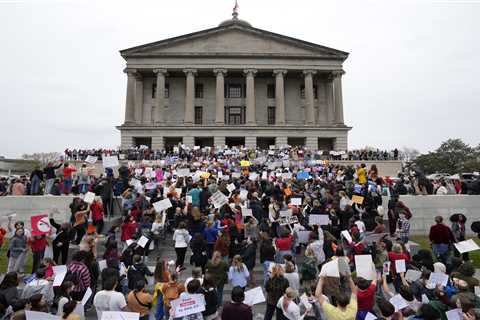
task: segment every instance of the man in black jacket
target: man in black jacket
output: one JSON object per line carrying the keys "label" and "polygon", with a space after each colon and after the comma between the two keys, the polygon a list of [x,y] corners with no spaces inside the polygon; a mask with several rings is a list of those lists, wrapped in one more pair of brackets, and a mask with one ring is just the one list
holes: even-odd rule
{"label": "man in black jacket", "polygon": [[59,169],[62,165],[62,162],[57,165],[55,165],[51,162],[49,162],[43,171],[44,171],[45,177],[45,187],[44,194],[50,194],[53,185],[56,177],[55,170]]}

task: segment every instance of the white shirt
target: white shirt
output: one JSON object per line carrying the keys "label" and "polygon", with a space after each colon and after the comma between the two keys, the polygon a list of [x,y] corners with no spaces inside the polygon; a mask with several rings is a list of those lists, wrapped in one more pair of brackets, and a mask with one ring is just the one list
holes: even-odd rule
{"label": "white shirt", "polygon": [[113,290],[107,291],[109,290],[101,290],[95,295],[93,303],[96,309],[98,319],[102,319],[102,311],[122,311],[127,305],[124,295],[121,293]]}
{"label": "white shirt", "polygon": [[286,310],[283,307],[284,296],[282,296],[279,300],[277,304],[277,308],[280,308],[284,316],[290,320],[299,320],[304,318],[300,315],[300,309],[296,303],[292,301],[290,301]]}
{"label": "white shirt", "polygon": [[283,274],[285,279],[287,279],[289,283],[289,286],[294,289],[298,292],[300,288],[300,282],[298,273],[296,272],[288,273],[286,272]]}
{"label": "white shirt", "polygon": [[187,230],[183,229],[176,229],[173,235],[173,239],[175,242],[175,248],[184,248],[188,247],[188,243],[187,241],[190,236]]}
{"label": "white shirt", "polygon": [[445,186],[441,186],[437,189],[436,194],[439,195],[447,195],[448,193],[448,191],[446,187]]}

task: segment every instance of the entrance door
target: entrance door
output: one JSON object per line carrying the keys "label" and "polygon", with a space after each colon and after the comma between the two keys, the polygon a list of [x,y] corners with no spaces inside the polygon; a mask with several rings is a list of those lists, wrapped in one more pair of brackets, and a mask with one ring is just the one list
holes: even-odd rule
{"label": "entrance door", "polygon": [[213,147],[214,141],[213,137],[196,137],[194,140],[195,146],[199,146],[200,148],[207,147]]}
{"label": "entrance door", "polygon": [[293,147],[301,147],[305,146],[305,142],[306,138],[302,137],[296,138],[298,137],[289,137],[287,140],[288,145],[292,146]]}
{"label": "entrance door", "polygon": [[173,151],[173,147],[177,147],[180,142],[180,145],[183,141],[183,138],[181,137],[165,137],[164,140],[164,145],[165,149],[167,152],[171,152]]}
{"label": "entrance door", "polygon": [[257,147],[262,150],[268,150],[270,145],[275,145],[275,137],[257,137]]}
{"label": "entrance door", "polygon": [[245,144],[245,137],[226,137],[226,145],[229,147],[235,147],[244,146]]}
{"label": "entrance door", "polygon": [[135,137],[133,138],[134,146],[137,147],[146,146],[149,148],[151,148],[152,142],[152,138],[150,137]]}

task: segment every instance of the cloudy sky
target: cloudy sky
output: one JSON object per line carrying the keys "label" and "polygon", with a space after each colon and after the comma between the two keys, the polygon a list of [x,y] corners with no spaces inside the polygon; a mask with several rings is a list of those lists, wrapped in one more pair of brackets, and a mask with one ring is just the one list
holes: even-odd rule
{"label": "cloudy sky", "polygon": [[[480,103],[480,65],[478,61],[480,20],[480,0],[255,0],[239,0],[241,18],[249,21],[253,26],[350,52],[350,56],[345,64],[344,91],[345,122],[353,128],[349,137],[350,147],[376,146],[382,148],[413,147],[423,151],[432,150],[448,138],[458,137],[473,145],[480,143],[477,127]],[[114,127],[122,123],[124,115],[126,77],[122,71],[124,63],[117,50],[213,27],[230,16],[234,0],[134,0],[0,0],[0,121],[2,129],[0,136],[0,156],[17,157],[24,153],[61,151],[67,147],[118,147],[121,135]]]}

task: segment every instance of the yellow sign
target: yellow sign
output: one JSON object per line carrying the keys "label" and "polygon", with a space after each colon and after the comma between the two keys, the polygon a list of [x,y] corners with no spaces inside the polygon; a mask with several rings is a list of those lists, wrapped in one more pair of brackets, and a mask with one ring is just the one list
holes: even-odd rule
{"label": "yellow sign", "polygon": [[364,198],[364,197],[356,195],[353,195],[352,198],[352,202],[355,203],[359,204],[363,204]]}
{"label": "yellow sign", "polygon": [[210,173],[209,172],[205,172],[201,174],[201,178],[208,179],[210,177]]}
{"label": "yellow sign", "polygon": [[246,160],[242,160],[240,163],[242,167],[248,167],[250,166],[250,162]]}

